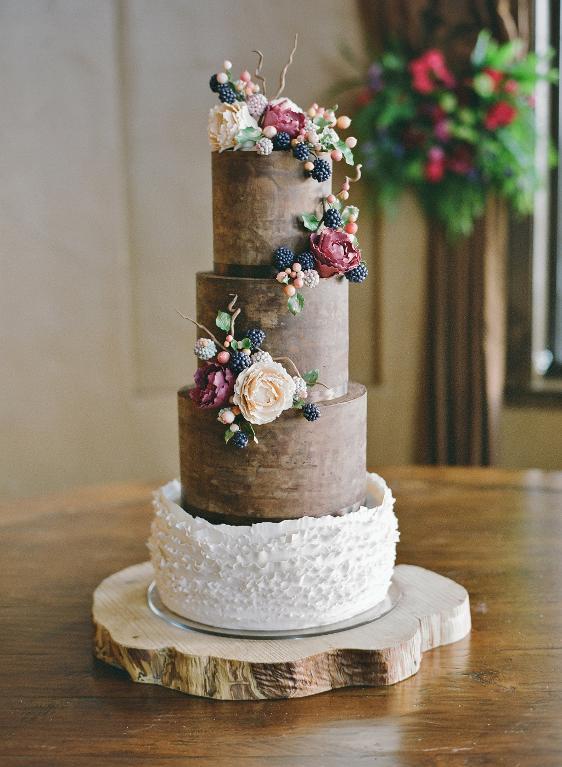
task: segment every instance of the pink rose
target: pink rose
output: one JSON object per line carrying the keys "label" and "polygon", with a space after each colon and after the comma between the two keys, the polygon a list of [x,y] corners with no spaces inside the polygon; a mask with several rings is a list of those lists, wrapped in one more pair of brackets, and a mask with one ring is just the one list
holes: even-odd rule
{"label": "pink rose", "polygon": [[310,236],[311,249],[315,259],[316,268],[321,277],[326,278],[338,274],[342,275],[358,266],[361,261],[361,252],[356,246],[351,236],[345,232],[325,228],[321,233],[315,233]]}
{"label": "pink rose", "polygon": [[291,102],[284,99],[275,104],[270,103],[265,109],[262,122],[262,127],[274,126],[278,132],[287,132],[291,138],[296,137],[303,128],[304,130],[305,118],[304,113],[296,111],[291,108]]}
{"label": "pink rose", "polygon": [[189,392],[190,398],[194,401],[199,408],[205,409],[222,407],[228,403],[228,399],[232,395],[234,387],[234,376],[231,370],[226,366],[211,362],[204,366],[197,369],[194,375],[196,387]]}

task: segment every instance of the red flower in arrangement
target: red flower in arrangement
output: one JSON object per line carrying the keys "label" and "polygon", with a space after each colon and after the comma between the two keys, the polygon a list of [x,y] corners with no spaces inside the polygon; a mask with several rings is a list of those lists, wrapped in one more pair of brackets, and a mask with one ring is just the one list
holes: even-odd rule
{"label": "red flower in arrangement", "polygon": [[485,68],[483,71],[488,75],[493,82],[494,87],[493,90],[495,91],[499,90],[504,77],[504,73],[498,70],[490,68]]}
{"label": "red flower in arrangement", "polygon": [[446,165],[444,150],[439,147],[432,147],[428,153],[428,161],[424,169],[425,179],[432,183],[436,183],[442,180],[445,173]]}
{"label": "red flower in arrangement", "polygon": [[469,146],[465,145],[458,145],[453,150],[450,156],[447,160],[447,168],[453,172],[463,176],[467,174],[474,168],[473,157],[473,153]]}
{"label": "red flower in arrangement", "polygon": [[287,132],[291,138],[295,138],[304,127],[305,121],[305,116],[303,112],[298,112],[291,108],[291,103],[286,99],[282,99],[275,103],[269,103],[265,110],[262,123],[262,127],[274,126],[278,132]]}
{"label": "red flower in arrangement", "polygon": [[410,72],[412,76],[412,84],[415,91],[426,94],[431,93],[439,87],[444,86],[451,89],[455,84],[455,80],[452,74],[448,69],[442,52],[436,49],[431,49],[418,58],[411,61],[409,65]]}
{"label": "red flower in arrangement", "polygon": [[345,232],[325,228],[321,233],[313,233],[310,237],[311,248],[315,261],[316,269],[321,277],[326,278],[337,274],[342,275],[357,267],[361,261],[361,252],[356,246],[351,236]]}
{"label": "red flower in arrangement", "polygon": [[493,130],[510,124],[515,118],[517,114],[517,110],[510,104],[504,101],[500,101],[492,105],[487,112],[484,121],[485,127],[489,130]]}
{"label": "red flower in arrangement", "polygon": [[203,409],[218,408],[225,406],[233,392],[234,386],[234,376],[231,370],[226,366],[211,362],[204,366],[197,369],[194,376],[196,386],[189,393],[190,398],[196,403],[198,407]]}

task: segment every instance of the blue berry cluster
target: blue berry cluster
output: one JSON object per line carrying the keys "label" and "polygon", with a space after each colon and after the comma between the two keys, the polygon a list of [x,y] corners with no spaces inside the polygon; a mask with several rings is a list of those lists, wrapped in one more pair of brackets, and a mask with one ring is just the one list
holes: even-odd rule
{"label": "blue berry cluster", "polygon": [[345,276],[347,280],[353,283],[360,283],[364,282],[368,275],[368,269],[365,263],[361,262],[359,265],[352,270],[346,273]]}
{"label": "blue berry cluster", "polygon": [[236,351],[231,354],[229,362],[229,366],[233,373],[237,375],[247,368],[251,366],[252,362],[250,355],[240,351]]}
{"label": "blue berry cluster", "polygon": [[248,446],[249,438],[245,433],[241,431],[237,431],[231,438],[229,441],[229,444],[236,448],[240,449],[244,449]]}
{"label": "blue berry cluster", "polygon": [[309,155],[309,148],[307,144],[302,142],[295,145],[293,149],[293,154],[295,158],[302,162],[308,161]]}
{"label": "blue berry cluster", "polygon": [[292,250],[286,247],[280,247],[275,250],[273,257],[273,264],[278,271],[283,271],[288,268],[292,267],[293,263],[295,263],[295,255]]}
{"label": "blue berry cluster", "polygon": [[314,167],[310,172],[310,176],[314,179],[319,182],[325,181],[329,179],[331,175],[331,170],[330,163],[325,160],[320,158],[316,158],[314,162]]}
{"label": "blue berry cluster", "polygon": [[312,403],[308,403],[303,406],[302,411],[303,415],[307,421],[312,422],[316,421],[321,416],[318,406]]}
{"label": "blue berry cluster", "polygon": [[266,335],[264,331],[258,328],[252,328],[247,330],[245,336],[249,339],[253,349],[259,349],[264,342]]}
{"label": "blue berry cluster", "polygon": [[272,141],[274,150],[288,150],[291,145],[291,138],[288,132],[280,131],[274,137]]}
{"label": "blue berry cluster", "polygon": [[324,214],[323,219],[324,225],[328,228],[333,229],[337,229],[342,227],[343,223],[342,218],[339,212],[336,208],[327,208]]}

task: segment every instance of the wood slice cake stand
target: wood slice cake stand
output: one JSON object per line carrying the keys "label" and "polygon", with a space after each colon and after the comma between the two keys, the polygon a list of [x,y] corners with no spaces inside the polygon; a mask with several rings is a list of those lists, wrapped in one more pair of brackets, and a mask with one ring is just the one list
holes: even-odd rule
{"label": "wood slice cake stand", "polygon": [[469,633],[471,625],[468,593],[462,586],[434,572],[410,564],[395,567],[393,582],[401,592],[401,598],[390,612],[369,624],[336,633],[298,639],[255,640],[214,636],[174,627],[152,613],[147,604],[147,589],[154,575],[150,563],[146,562],[125,569],[104,580],[95,591],[93,600],[94,654],[98,659],[127,671],[134,681],[160,685],[194,695],[225,700],[240,700],[302,697],[346,686],[383,686],[393,684],[417,673],[424,651],[462,639]]}

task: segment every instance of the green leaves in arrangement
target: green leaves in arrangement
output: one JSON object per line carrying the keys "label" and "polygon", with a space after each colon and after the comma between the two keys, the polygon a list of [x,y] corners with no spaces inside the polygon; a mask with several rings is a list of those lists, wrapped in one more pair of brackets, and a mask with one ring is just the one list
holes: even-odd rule
{"label": "green leaves in arrangement", "polygon": [[305,228],[311,231],[315,232],[320,225],[320,220],[315,214],[303,213],[300,217],[302,221]]}
{"label": "green leaves in arrangement", "polygon": [[356,221],[359,215],[359,208],[355,206],[346,206],[341,213],[342,220],[344,225],[349,221],[350,216],[354,216]]}
{"label": "green leaves in arrangement", "polygon": [[231,324],[231,317],[229,313],[221,310],[222,311],[218,311],[217,316],[215,322],[217,327],[225,332],[229,332]]}
{"label": "green leaves in arrangement", "polygon": [[314,369],[302,374],[302,377],[308,386],[313,386],[317,383],[319,375],[319,369]]}
{"label": "green leaves in arrangement", "polygon": [[288,299],[287,304],[289,310],[291,314],[295,315],[299,314],[302,310],[305,302],[304,298],[301,293],[297,293]]}
{"label": "green leaves in arrangement", "polygon": [[235,432],[231,431],[229,427],[225,432],[224,435],[224,440],[226,444],[227,444],[234,435]]}
{"label": "green leaves in arrangement", "polygon": [[262,131],[258,128],[248,127],[239,132],[236,136],[236,143],[240,146],[255,144],[262,135]]}
{"label": "green leaves in arrangement", "polygon": [[251,349],[252,347],[251,341],[247,338],[245,338],[240,341],[235,340],[235,339],[230,342],[230,348],[235,351],[245,349]]}
{"label": "green leaves in arrangement", "polygon": [[296,410],[302,410],[303,406],[306,404],[304,399],[299,399],[294,401],[292,407]]}
{"label": "green leaves in arrangement", "polygon": [[240,427],[243,432],[247,434],[249,438],[253,440],[258,445],[258,441],[253,425],[249,422],[244,419],[240,421]]}

